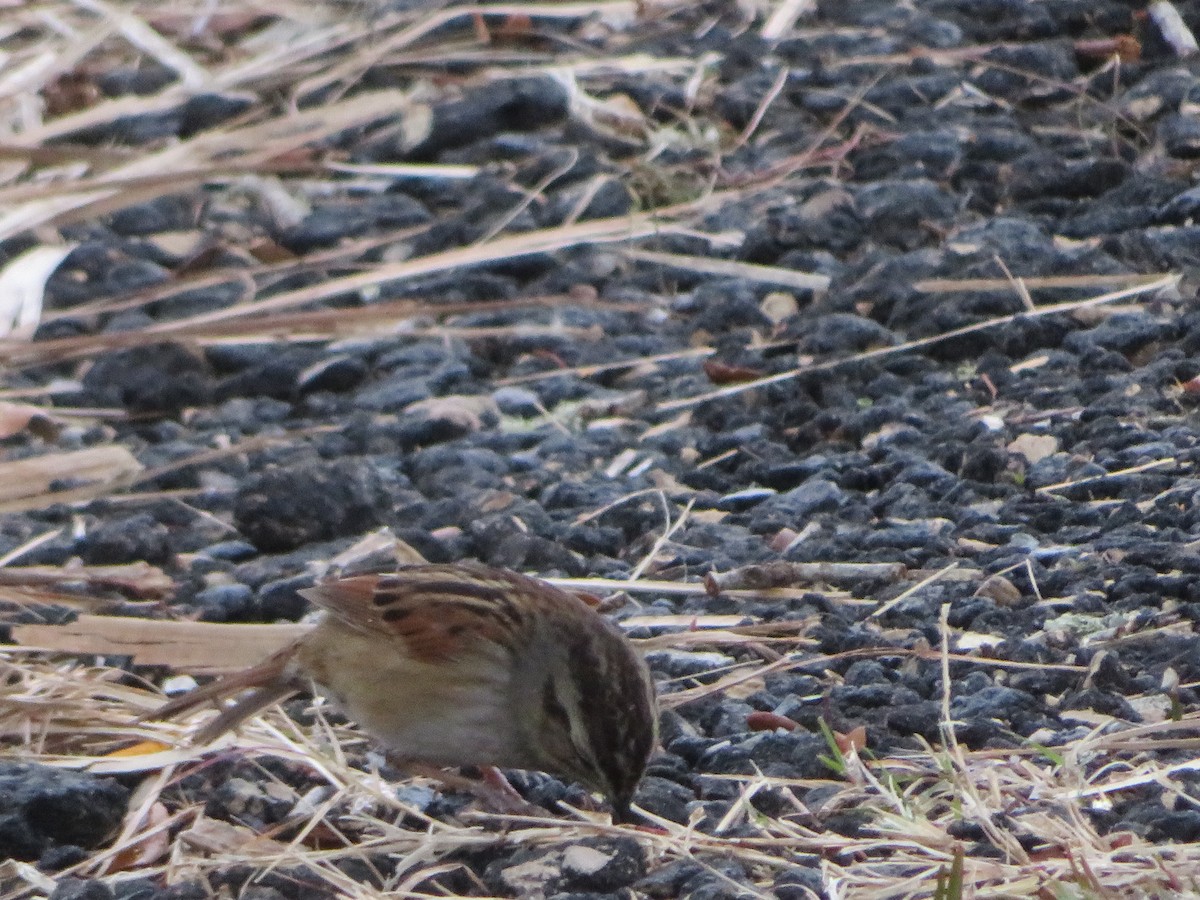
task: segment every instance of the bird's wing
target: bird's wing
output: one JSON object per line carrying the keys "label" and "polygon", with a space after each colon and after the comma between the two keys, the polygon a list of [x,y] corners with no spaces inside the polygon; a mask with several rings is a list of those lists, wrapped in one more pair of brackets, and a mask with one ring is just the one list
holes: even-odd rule
{"label": "bird's wing", "polygon": [[421,564],[402,568],[393,574],[355,576],[327,582],[300,592],[334,619],[355,630],[379,633],[399,640],[413,658],[425,662],[436,662],[458,657],[484,642],[498,644],[520,642],[520,635],[529,629],[530,614],[514,598],[517,590],[556,590],[515,573],[474,564]]}

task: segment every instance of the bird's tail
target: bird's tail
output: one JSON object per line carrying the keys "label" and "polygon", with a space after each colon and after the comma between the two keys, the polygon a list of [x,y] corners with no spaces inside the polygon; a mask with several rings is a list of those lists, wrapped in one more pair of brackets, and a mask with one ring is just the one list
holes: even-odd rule
{"label": "bird's tail", "polygon": [[220,707],[223,700],[238,697],[232,705],[221,708],[221,713],[195,734],[196,743],[207,743],[264,709],[297,693],[302,689],[302,682],[290,665],[299,645],[294,642],[251,668],[225,676],[211,683],[171,699],[142,718],[149,720],[171,719],[208,704]]}

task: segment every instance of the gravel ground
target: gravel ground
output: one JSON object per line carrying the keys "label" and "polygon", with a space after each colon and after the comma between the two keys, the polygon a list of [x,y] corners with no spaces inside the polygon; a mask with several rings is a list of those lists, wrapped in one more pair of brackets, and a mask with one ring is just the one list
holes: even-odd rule
{"label": "gravel ground", "polygon": [[[471,797],[418,782],[387,788],[409,813],[377,813],[397,841],[449,822],[473,837],[422,858],[378,847],[323,863],[162,868],[162,856],[93,865],[155,776],[62,772],[62,747],[38,742],[37,709],[0,699],[0,854],[37,867],[0,866],[0,897],[158,898],[461,895],[519,897],[930,897],[939,871],[964,870],[965,896],[1148,897],[1199,894],[1200,782],[1194,761],[1200,710],[1199,313],[1191,306],[1200,274],[1198,67],[1179,56],[1141,3],[1104,0],[855,0],[778,24],[783,4],[661,3],[442,19],[421,4],[279,12],[221,6],[202,41],[165,16],[150,23],[214,69],[251,35],[359,22],[341,50],[226,89],[189,89],[154,54],[113,47],[42,87],[49,113],[25,174],[6,171],[0,205],[28,213],[55,148],[91,167],[229,139],[250,165],[81,203],[36,221],[0,219],[0,266],[59,235],[73,247],[51,278],[35,342],[3,344],[5,396],[44,410],[5,439],[6,460],[120,446],[143,468],[88,494],[89,474],[67,470],[0,519],[0,548],[11,568],[151,564],[170,578],[162,599],[65,583],[54,598],[3,594],[8,623],[71,619],[85,596],[105,598],[102,613],[222,623],[298,621],[315,567],[384,525],[434,562],[475,559],[548,577],[610,579],[627,590],[613,613],[645,647],[665,699],[662,746],[636,798],[655,826],[588,829],[556,803],[587,804],[579,789],[539,775],[513,776],[529,800],[562,813],[563,827],[470,819]],[[367,829],[350,802],[324,809],[328,834],[302,841],[327,777],[293,756],[246,752],[187,762],[155,789],[165,818],[187,810],[318,851]],[[282,155],[253,124],[330,108],[327,132]],[[345,105],[383,90],[406,91],[403,105],[348,121]],[[0,38],[20,54],[45,23]],[[347,767],[379,764],[361,742],[350,744]],[[1200,30],[1200,2],[1175,2],[1184,22]],[[132,679],[165,674],[105,659]],[[806,569],[798,563],[887,564]],[[0,654],[13,671],[33,657]],[[311,724],[305,700],[287,709]]]}

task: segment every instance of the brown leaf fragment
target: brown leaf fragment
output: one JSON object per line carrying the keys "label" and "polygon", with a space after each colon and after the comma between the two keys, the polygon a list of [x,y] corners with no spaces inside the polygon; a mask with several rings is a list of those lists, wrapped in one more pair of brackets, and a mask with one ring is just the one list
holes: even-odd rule
{"label": "brown leaf fragment", "polygon": [[1123,831],[1113,833],[1108,836],[1108,842],[1111,849],[1115,850],[1130,846],[1135,842],[1135,838],[1132,833]]}
{"label": "brown leaf fragment", "polygon": [[1008,579],[999,575],[993,575],[986,579],[975,592],[975,596],[992,599],[1000,606],[1012,606],[1020,602],[1022,595],[1021,591]]}
{"label": "brown leaf fragment", "polygon": [[604,599],[592,593],[582,591],[572,591],[573,594],[590,607],[594,609],[599,609]]}
{"label": "brown leaf fragment", "polygon": [[853,751],[860,751],[867,746],[866,727],[861,725],[846,733],[835,732],[834,739],[840,751],[844,754]]}
{"label": "brown leaf fragment", "polygon": [[208,272],[224,260],[228,251],[218,243],[203,239],[198,244],[194,246],[192,251],[174,271],[176,279],[182,279],[187,276]]}
{"label": "brown leaf fragment", "polygon": [[1134,35],[1124,34],[1095,39],[1083,39],[1075,41],[1074,48],[1075,54],[1083,59],[1103,61],[1116,57],[1122,62],[1136,62],[1141,58],[1142,50],[1141,44]]}
{"label": "brown leaf fragment", "polygon": [[799,727],[799,723],[789,717],[766,711],[754,711],[747,715],[746,724],[749,731],[770,731],[781,729],[792,731]]}
{"label": "brown leaf fragment", "polygon": [[268,837],[257,834],[250,828],[204,817],[200,819],[191,827],[179,833],[179,839],[183,844],[211,854],[237,854],[251,857],[281,859],[290,851],[288,847]]}
{"label": "brown leaf fragment", "polygon": [[102,95],[94,77],[89,73],[76,69],[60,75],[45,85],[42,93],[47,117],[53,118],[90,108],[98,103]]}
{"label": "brown leaf fragment", "polygon": [[746,382],[762,377],[764,373],[760,370],[748,367],[731,365],[709,359],[703,363],[703,370],[713,384],[725,384]]}
{"label": "brown leaf fragment", "polygon": [[170,848],[170,832],[163,825],[169,820],[169,812],[162,802],[155,802],[150,807],[145,817],[146,835],[118,852],[105,871],[109,873],[141,868],[152,864],[166,856]]}
{"label": "brown leaf fragment", "polygon": [[551,363],[556,368],[560,368],[565,369],[569,367],[567,362],[558,354],[550,350],[542,348],[538,348],[531,351],[529,355],[533,358]]}
{"label": "brown leaf fragment", "polygon": [[0,402],[0,438],[8,438],[27,430],[36,436],[48,441],[56,439],[62,424],[50,415],[47,410],[28,404],[5,402]]}
{"label": "brown leaf fragment", "polygon": [[532,18],[525,14],[516,13],[505,16],[492,32],[492,38],[497,41],[515,42],[529,39],[536,35]]}
{"label": "brown leaf fragment", "polygon": [[304,846],[314,851],[330,851],[344,848],[346,843],[345,834],[335,828],[328,822],[321,820],[312,827],[306,830],[301,839]]}
{"label": "brown leaf fragment", "polygon": [[785,527],[780,529],[770,540],[768,545],[774,552],[781,553],[789,547],[799,534],[792,529]]}
{"label": "brown leaf fragment", "polygon": [[265,264],[272,264],[288,262],[297,258],[295,254],[273,240],[269,238],[261,238],[248,246],[247,250],[258,261]]}

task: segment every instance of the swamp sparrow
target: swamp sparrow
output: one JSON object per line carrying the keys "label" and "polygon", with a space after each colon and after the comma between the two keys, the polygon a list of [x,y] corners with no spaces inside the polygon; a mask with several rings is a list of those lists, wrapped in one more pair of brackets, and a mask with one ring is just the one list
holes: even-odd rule
{"label": "swamp sparrow", "polygon": [[161,719],[251,689],[201,730],[196,739],[206,743],[267,706],[304,689],[310,678],[355,721],[405,760],[441,766],[475,765],[539,770],[568,778],[605,795],[623,819],[656,740],[656,700],[648,669],[618,628],[576,596],[522,574],[468,562],[404,566],[392,574],[352,576],[329,581],[300,592],[324,611],[314,629],[258,665],[171,700],[154,714]]}

